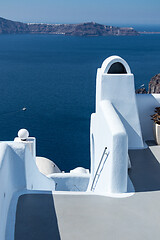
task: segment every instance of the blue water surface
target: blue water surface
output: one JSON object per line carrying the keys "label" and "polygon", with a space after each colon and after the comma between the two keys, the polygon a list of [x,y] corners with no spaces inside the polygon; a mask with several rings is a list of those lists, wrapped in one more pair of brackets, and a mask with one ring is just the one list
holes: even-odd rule
{"label": "blue water surface", "polygon": [[[82,37],[43,35],[0,35],[0,138],[2,140],[12,140],[17,135],[17,131],[21,128],[27,128],[31,136],[35,136],[37,140],[37,155],[47,157],[55,161],[61,169],[67,171],[78,166],[89,168],[90,164],[89,147],[89,136],[90,116],[95,107],[95,97],[96,71],[101,65],[105,58],[111,55],[118,55],[124,58],[129,64],[133,73],[135,74],[135,85],[137,89],[142,83],[147,86],[151,77],[160,72],[160,35],[121,36],[121,37],[112,36],[108,37],[92,37],[86,38]],[[24,107],[28,109],[25,111],[20,110]]]}

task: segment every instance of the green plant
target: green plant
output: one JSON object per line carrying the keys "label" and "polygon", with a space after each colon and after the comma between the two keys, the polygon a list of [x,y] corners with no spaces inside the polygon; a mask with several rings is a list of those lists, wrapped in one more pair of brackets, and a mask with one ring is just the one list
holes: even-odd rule
{"label": "green plant", "polygon": [[160,107],[156,107],[155,109],[155,113],[152,115],[151,116],[151,120],[152,120],[159,125],[160,125]]}

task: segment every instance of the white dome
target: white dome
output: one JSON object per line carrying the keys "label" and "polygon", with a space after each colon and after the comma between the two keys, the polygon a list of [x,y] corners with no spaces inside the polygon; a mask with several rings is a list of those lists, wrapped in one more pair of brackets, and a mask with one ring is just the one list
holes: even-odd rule
{"label": "white dome", "polygon": [[78,167],[70,171],[70,173],[78,173],[89,174],[89,170],[82,167]]}
{"label": "white dome", "polygon": [[58,173],[62,172],[60,170],[55,163],[51,161],[51,160],[44,157],[36,157],[36,163],[39,170],[39,171],[45,175],[48,175],[54,173]]}

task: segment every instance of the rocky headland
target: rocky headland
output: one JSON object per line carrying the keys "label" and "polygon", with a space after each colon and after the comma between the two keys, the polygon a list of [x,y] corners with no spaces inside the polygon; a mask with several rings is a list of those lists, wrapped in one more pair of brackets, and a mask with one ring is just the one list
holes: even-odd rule
{"label": "rocky headland", "polygon": [[137,31],[132,28],[123,28],[104,25],[93,22],[84,23],[78,24],[54,24],[34,23],[25,23],[13,21],[2,18],[0,18],[0,34],[26,34],[24,33],[31,34],[56,34],[61,35],[82,36],[104,36],[115,35],[119,36],[124,35],[140,35]]}
{"label": "rocky headland", "polygon": [[138,94],[147,94],[147,91],[145,87],[141,87],[143,88],[136,89],[135,93]]}
{"label": "rocky headland", "polygon": [[150,94],[155,93],[160,93],[160,73],[158,74],[157,74],[153,77],[151,79],[149,83],[148,89],[148,93],[152,93]]}
{"label": "rocky headland", "polygon": [[138,89],[135,90],[136,94],[145,94],[149,93],[147,94],[158,93],[156,94],[160,93],[160,73],[152,77],[148,85],[148,92],[144,86]]}

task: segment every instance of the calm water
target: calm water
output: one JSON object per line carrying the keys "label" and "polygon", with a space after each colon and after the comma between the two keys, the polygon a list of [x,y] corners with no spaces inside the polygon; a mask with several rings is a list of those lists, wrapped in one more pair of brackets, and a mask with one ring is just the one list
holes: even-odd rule
{"label": "calm water", "polygon": [[[97,37],[89,38],[58,36],[40,35],[0,35],[0,138],[2,140],[12,140],[17,135],[17,131],[21,128],[27,128],[32,136],[37,137],[37,155],[41,156],[45,156],[55,161],[62,170],[68,170],[78,166],[89,167],[89,133],[90,115],[94,110],[96,70],[102,63],[105,58],[111,55],[119,55],[125,59],[129,64],[133,73],[135,74],[135,84],[137,88],[142,84],[148,85],[150,78],[154,75],[160,72],[160,35],[150,35],[127,37]],[[21,110],[24,106],[28,109],[25,112]]]}

